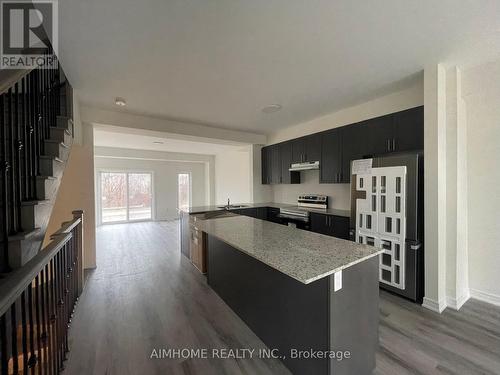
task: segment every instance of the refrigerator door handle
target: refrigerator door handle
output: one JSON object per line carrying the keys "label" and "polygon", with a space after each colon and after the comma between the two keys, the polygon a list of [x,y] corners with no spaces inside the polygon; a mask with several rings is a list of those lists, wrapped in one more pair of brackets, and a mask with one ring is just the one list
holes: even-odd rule
{"label": "refrigerator door handle", "polygon": [[413,243],[415,244],[411,244],[410,247],[411,250],[415,250],[415,251],[420,249],[422,245],[421,243]]}

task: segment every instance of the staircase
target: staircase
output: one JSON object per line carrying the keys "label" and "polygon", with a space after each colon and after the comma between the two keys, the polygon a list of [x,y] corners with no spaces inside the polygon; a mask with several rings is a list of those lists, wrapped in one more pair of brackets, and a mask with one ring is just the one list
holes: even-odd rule
{"label": "staircase", "polygon": [[2,231],[0,249],[0,273],[4,274],[25,264],[40,251],[57,193],[73,141],[72,100],[72,90],[61,69],[44,69],[38,68],[29,72],[0,94],[0,167],[1,171],[0,192],[0,227]]}

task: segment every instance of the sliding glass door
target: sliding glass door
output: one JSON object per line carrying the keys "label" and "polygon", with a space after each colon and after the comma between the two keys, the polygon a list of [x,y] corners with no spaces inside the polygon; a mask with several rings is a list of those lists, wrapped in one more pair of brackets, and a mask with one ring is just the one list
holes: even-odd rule
{"label": "sliding glass door", "polygon": [[101,223],[113,223],[135,221],[148,220],[152,220],[152,173],[107,172],[100,172],[101,218]]}

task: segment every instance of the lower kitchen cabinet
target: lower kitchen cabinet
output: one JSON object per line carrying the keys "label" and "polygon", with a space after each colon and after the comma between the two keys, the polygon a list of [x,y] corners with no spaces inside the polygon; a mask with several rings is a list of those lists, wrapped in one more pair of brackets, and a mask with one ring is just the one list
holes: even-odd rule
{"label": "lower kitchen cabinet", "polygon": [[281,218],[279,217],[280,211],[280,209],[278,208],[268,207],[267,212],[267,220],[271,222],[282,224]]}
{"label": "lower kitchen cabinet", "polygon": [[238,214],[255,218],[263,220],[267,220],[268,218],[268,213],[267,215],[268,208],[266,207],[253,207],[249,208],[245,208],[236,210],[233,210],[233,212]]}
{"label": "lower kitchen cabinet", "polygon": [[339,238],[349,240],[349,226],[350,218],[346,217],[330,215],[323,214],[311,213],[310,216],[310,225],[311,231],[318,233],[327,235]]}

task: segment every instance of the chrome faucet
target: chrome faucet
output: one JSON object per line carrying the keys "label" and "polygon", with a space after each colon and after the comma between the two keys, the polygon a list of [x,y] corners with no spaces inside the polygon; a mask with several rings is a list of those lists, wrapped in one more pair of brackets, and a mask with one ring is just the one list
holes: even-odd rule
{"label": "chrome faucet", "polygon": [[230,208],[231,204],[230,206],[230,198],[228,198],[227,203],[227,208]]}

